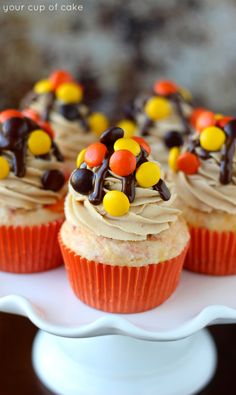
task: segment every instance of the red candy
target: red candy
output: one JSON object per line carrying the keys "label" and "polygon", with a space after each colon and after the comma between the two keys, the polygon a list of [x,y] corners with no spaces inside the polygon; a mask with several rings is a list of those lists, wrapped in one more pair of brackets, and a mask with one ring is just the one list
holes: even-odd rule
{"label": "red candy", "polygon": [[215,126],[216,124],[215,114],[213,112],[209,111],[203,111],[198,117],[196,123],[196,127],[197,131],[201,132],[204,129],[210,126]]}
{"label": "red candy", "polygon": [[147,153],[149,155],[151,153],[151,149],[149,145],[146,141],[146,140],[140,137],[138,137],[135,136],[131,138],[136,141]]}
{"label": "red candy", "polygon": [[53,90],[57,90],[57,89],[60,85],[66,83],[74,81],[71,75],[71,74],[66,71],[62,70],[56,70],[50,75],[49,79],[52,84]]}
{"label": "red candy", "polygon": [[101,165],[104,159],[107,152],[107,149],[105,145],[99,142],[89,145],[86,151],[84,159],[88,166],[91,168]]}
{"label": "red candy", "polygon": [[136,158],[130,151],[126,150],[118,150],[112,154],[109,164],[111,171],[120,176],[127,176],[133,173],[136,167]]}
{"label": "red candy", "polygon": [[234,119],[234,117],[230,116],[224,116],[224,117],[218,120],[217,121],[216,125],[221,128],[224,128],[226,124],[230,122],[230,121]]}
{"label": "red candy", "polygon": [[198,158],[195,154],[188,152],[187,152],[180,155],[177,160],[177,169],[189,175],[196,174],[200,165],[200,162]]}
{"label": "red candy", "polygon": [[34,121],[37,122],[40,120],[40,117],[38,113],[32,109],[29,108],[24,110],[23,109],[22,113],[25,117],[29,118]]}
{"label": "red candy", "polygon": [[0,114],[0,122],[3,123],[9,119],[12,118],[23,118],[23,116],[21,112],[16,110],[9,109],[9,110],[2,111]]}
{"label": "red candy", "polygon": [[197,122],[197,121],[199,117],[202,113],[208,111],[204,108],[198,107],[199,108],[195,108],[192,113],[189,119],[190,122],[193,127],[196,128]]}
{"label": "red candy", "polygon": [[174,82],[167,80],[160,80],[162,81],[157,81],[154,85],[154,92],[160,95],[167,96],[171,94],[175,93],[178,91],[178,87],[177,86]]}

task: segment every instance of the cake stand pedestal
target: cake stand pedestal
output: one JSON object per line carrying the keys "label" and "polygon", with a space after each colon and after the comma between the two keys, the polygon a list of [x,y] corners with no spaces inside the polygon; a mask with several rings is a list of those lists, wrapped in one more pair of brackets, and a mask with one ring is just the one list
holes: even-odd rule
{"label": "cake stand pedestal", "polygon": [[33,347],[33,365],[41,381],[51,390],[59,395],[189,395],[200,391],[212,377],[216,364],[215,345],[205,327],[211,324],[236,322],[236,276],[220,277],[201,276],[187,272],[183,273],[179,287],[172,297],[160,307],[144,313],[128,315],[107,314],[93,309],[80,302],[73,294],[68,284],[63,267],[46,273],[30,275],[16,275],[0,273],[0,310],[27,316],[40,330],[35,339]]}

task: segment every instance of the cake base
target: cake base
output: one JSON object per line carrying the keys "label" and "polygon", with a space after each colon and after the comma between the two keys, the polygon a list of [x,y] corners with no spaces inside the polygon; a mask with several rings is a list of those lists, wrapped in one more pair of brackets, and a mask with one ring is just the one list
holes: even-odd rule
{"label": "cake base", "polygon": [[33,347],[33,365],[38,376],[45,386],[58,395],[144,395],[188,395],[193,394],[201,390],[213,376],[216,365],[216,352],[214,343],[208,331],[204,329],[185,339],[168,342],[156,342],[140,340],[118,335],[79,339],[73,339],[58,337],[39,331],[35,339]]}

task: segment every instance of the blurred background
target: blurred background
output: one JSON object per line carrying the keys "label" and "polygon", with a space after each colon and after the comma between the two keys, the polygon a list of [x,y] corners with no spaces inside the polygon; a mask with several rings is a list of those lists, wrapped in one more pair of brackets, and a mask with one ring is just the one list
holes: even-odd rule
{"label": "blurred background", "polygon": [[[86,101],[112,115],[121,109],[122,103],[133,97],[139,92],[151,89],[153,82],[159,78],[170,78],[192,91],[196,104],[205,105],[218,112],[234,113],[236,96],[234,82],[236,75],[236,0],[129,0],[87,0],[29,1],[25,0],[17,3],[26,4],[83,4],[83,12],[20,12],[0,12],[1,39],[0,107],[17,105],[20,99],[32,86],[35,81],[44,77],[55,68],[66,68],[87,86]],[[14,4],[14,0],[10,2],[0,0],[0,6],[7,4]]]}

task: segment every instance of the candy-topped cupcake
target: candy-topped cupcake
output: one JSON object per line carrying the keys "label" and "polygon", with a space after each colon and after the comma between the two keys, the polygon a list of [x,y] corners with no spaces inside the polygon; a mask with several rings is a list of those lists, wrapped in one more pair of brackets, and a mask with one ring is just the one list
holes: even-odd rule
{"label": "candy-topped cupcake", "polygon": [[172,206],[175,199],[163,178],[159,164],[150,159],[151,148],[142,137],[124,138],[124,132],[121,128],[115,127],[106,130],[101,136],[99,142],[90,145],[78,155],[77,168],[72,174],[69,181],[69,191],[65,206],[66,220],[60,233],[60,241],[66,267],[71,284],[77,296],[86,303],[101,310],[126,313],[148,310],[160,304],[170,296],[177,286],[187,248],[189,237],[186,225],[179,217],[180,212]]}
{"label": "candy-topped cupcake", "polygon": [[65,187],[65,180],[62,170],[62,162],[63,158],[52,136],[51,132],[27,117],[17,110],[7,110],[0,113],[0,270],[21,273],[35,272],[49,269],[59,265],[62,261],[57,240],[57,235],[64,217],[63,209],[64,196],[66,192]]}
{"label": "candy-topped cupcake", "polygon": [[188,91],[180,87],[172,81],[161,80],[156,82],[153,88],[153,92],[149,95],[138,97],[126,110],[126,117],[117,125],[124,128],[127,137],[136,134],[146,138],[152,149],[152,156],[157,160],[165,167],[167,167],[169,149],[175,146],[182,146],[187,135],[191,134],[191,126],[189,119],[193,109],[191,102],[191,96]]}
{"label": "candy-topped cupcake", "polygon": [[108,125],[108,120],[104,114],[97,112],[91,112],[87,106],[83,102],[83,88],[78,82],[74,80],[71,74],[66,71],[58,70],[52,73],[47,79],[39,81],[35,84],[33,91],[29,93],[23,101],[21,105],[25,108],[29,107],[41,116],[42,120],[49,122],[55,132],[55,139],[65,159],[67,166],[67,170],[71,171],[74,167],[78,150],[82,149],[95,140]]}
{"label": "candy-topped cupcake", "polygon": [[186,268],[197,272],[216,275],[236,274],[236,155],[235,151],[236,137],[236,119],[214,114],[208,111],[202,114],[197,123],[198,131],[190,140],[181,153],[177,147],[171,149],[169,162],[173,171],[179,202],[185,218],[190,228],[191,238],[191,243],[186,262]]}

